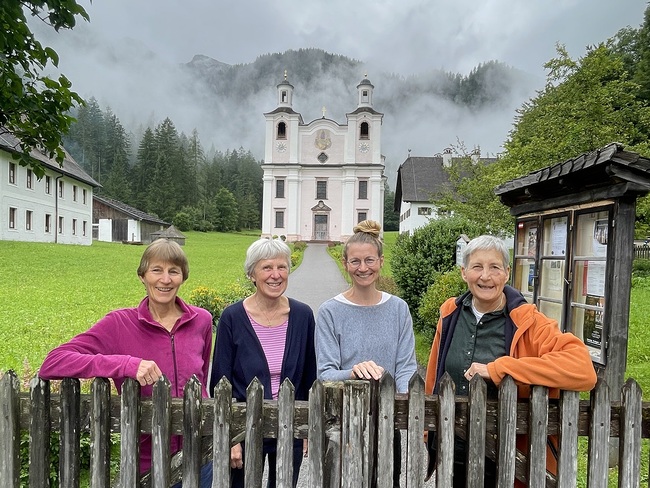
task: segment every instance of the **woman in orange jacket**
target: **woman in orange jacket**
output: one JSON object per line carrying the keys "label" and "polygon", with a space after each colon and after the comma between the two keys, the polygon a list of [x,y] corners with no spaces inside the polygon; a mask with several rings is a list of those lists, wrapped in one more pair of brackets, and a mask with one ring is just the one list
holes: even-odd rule
{"label": "woman in orange jacket", "polygon": [[[528,397],[531,385],[548,386],[550,396],[557,397],[560,390],[586,391],[594,387],[597,379],[590,355],[584,343],[573,334],[560,331],[557,322],[547,317],[532,304],[528,303],[518,290],[506,285],[510,274],[509,253],[502,240],[487,234],[470,241],[464,250],[461,274],[469,290],[460,297],[447,299],[441,307],[440,316],[430,354],[427,369],[425,386],[427,394],[437,394],[440,377],[447,371],[455,382],[457,395],[468,395],[470,378],[478,374],[488,383],[488,399],[496,399],[499,385],[507,374],[517,383],[520,397]],[[465,442],[457,438],[455,442],[454,486],[465,486]],[[496,485],[496,464],[486,458],[485,487]],[[556,445],[551,440],[547,454],[547,469],[554,473],[557,468]]]}

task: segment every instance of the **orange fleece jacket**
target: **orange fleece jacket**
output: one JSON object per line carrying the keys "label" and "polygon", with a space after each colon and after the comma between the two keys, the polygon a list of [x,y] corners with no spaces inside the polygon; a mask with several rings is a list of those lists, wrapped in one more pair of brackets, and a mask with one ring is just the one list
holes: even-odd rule
{"label": "orange fleece jacket", "polygon": [[[558,398],[560,390],[589,391],[596,385],[597,377],[588,349],[580,339],[571,333],[565,333],[560,330],[556,321],[539,312],[536,306],[513,299],[511,288],[506,294],[508,298],[506,309],[515,329],[509,355],[498,358],[487,365],[490,378],[497,387],[507,374],[517,382],[519,398],[529,398],[531,384],[549,387],[549,397]],[[442,335],[445,328],[450,326],[450,316],[457,308],[457,298],[451,298],[442,303],[440,316],[430,354],[426,373],[425,390],[426,394],[432,394],[437,378],[438,361]],[[547,469],[553,473],[557,473],[557,461],[547,448]],[[520,450],[526,450],[526,439],[521,435],[517,443]],[[516,481],[515,486],[525,486]],[[508,305],[515,305],[512,309]]]}

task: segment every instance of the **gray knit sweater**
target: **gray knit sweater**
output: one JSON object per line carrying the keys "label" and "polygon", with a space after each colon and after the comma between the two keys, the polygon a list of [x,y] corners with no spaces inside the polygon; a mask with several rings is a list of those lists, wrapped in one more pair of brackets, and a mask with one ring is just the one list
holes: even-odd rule
{"label": "gray knit sweater", "polygon": [[319,379],[336,381],[350,379],[353,366],[359,362],[372,360],[395,378],[397,392],[404,393],[408,391],[408,382],[417,369],[412,319],[408,306],[405,301],[398,297],[384,293],[384,299],[378,305],[362,306],[352,304],[340,295],[326,301],[319,308],[316,321],[315,341],[318,375]]}

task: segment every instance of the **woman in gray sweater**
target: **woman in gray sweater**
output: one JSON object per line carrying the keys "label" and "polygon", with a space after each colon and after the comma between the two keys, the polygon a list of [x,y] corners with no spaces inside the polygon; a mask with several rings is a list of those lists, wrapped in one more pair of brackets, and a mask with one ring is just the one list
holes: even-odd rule
{"label": "woman in gray sweater", "polygon": [[[354,233],[344,245],[342,256],[343,265],[352,280],[352,286],[344,292],[328,300],[321,305],[317,313],[315,340],[318,378],[322,380],[372,379],[379,380],[385,370],[395,379],[397,392],[407,393],[409,380],[417,369],[412,319],[406,302],[400,298],[377,289],[376,285],[384,259],[382,242],[379,237],[381,226],[375,221],[366,220],[355,226]],[[401,451],[399,430],[395,432],[395,457],[394,486],[398,487],[401,468]]]}

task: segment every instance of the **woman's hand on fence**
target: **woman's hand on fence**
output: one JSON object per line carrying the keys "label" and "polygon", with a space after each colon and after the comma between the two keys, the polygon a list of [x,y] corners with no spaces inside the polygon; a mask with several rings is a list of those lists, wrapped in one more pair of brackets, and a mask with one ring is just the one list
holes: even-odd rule
{"label": "woman's hand on fence", "polygon": [[242,449],[240,442],[231,448],[230,467],[234,469],[239,469],[243,468]]}
{"label": "woman's hand on fence", "polygon": [[473,376],[477,375],[481,376],[485,380],[491,380],[488,370],[487,365],[485,364],[474,362],[470,366],[466,371],[464,375],[469,382],[473,377]]}
{"label": "woman's hand on fence", "polygon": [[138,370],[136,374],[136,379],[140,384],[141,386],[152,385],[163,375],[157,364],[153,361],[146,360],[142,360],[138,366]]}
{"label": "woman's hand on fence", "polygon": [[384,368],[376,364],[374,361],[370,360],[371,361],[366,361],[353,365],[352,372],[351,379],[371,379],[380,380],[382,375],[384,371]]}

